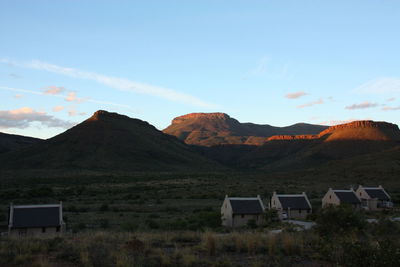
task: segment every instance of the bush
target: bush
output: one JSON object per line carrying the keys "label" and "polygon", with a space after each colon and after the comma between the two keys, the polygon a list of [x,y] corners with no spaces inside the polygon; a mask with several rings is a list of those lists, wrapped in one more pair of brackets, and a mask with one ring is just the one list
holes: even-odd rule
{"label": "bush", "polygon": [[322,237],[326,237],[336,235],[341,235],[343,236],[360,231],[364,229],[366,225],[366,221],[363,215],[358,211],[348,206],[332,206],[322,209],[321,212],[317,215],[316,222],[316,230]]}

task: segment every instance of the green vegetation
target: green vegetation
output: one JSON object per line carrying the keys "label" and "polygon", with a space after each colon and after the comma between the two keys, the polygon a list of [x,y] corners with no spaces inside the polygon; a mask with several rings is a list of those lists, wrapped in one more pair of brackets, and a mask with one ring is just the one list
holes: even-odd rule
{"label": "green vegetation", "polygon": [[[179,173],[105,173],[87,172],[67,173],[54,175],[48,172],[0,173],[2,180],[0,184],[0,225],[6,226],[6,216],[9,203],[23,204],[63,202],[68,234],[60,238],[42,239],[16,239],[0,238],[0,266],[186,266],[277,266],[308,265],[313,264],[355,266],[395,266],[399,258],[400,223],[387,220],[388,217],[399,216],[398,211],[357,214],[343,208],[319,211],[320,200],[329,187],[344,188],[349,186],[350,174],[343,176],[336,172],[309,171],[286,173]],[[320,224],[315,230],[295,232],[294,227],[278,222],[273,212],[266,213],[266,224],[260,228],[251,224],[235,233],[220,227],[220,207],[226,194],[233,196],[255,196],[259,193],[265,202],[274,190],[283,193],[307,192],[316,212],[312,217]],[[375,185],[383,184],[395,200],[400,198],[400,185],[389,169],[382,171],[379,177],[374,173],[353,174],[353,184]],[[380,219],[378,224],[359,224],[361,216]],[[280,234],[269,234],[270,229],[286,229]]]}

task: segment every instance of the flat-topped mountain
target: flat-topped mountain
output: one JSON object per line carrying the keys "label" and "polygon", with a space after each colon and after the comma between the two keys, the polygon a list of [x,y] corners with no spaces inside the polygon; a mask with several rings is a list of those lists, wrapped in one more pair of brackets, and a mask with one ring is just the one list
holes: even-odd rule
{"label": "flat-topped mountain", "polygon": [[10,134],[0,133],[0,153],[3,153],[20,149],[24,147],[32,145],[40,142],[44,140],[36,138],[29,137],[17,135]]}
{"label": "flat-topped mountain", "polygon": [[299,168],[310,167],[333,160],[342,160],[361,155],[370,154],[392,149],[400,146],[400,131],[397,125],[385,122],[365,121],[354,121],[354,122],[333,126],[316,135],[283,135],[270,137],[264,145],[243,155],[239,160],[240,164],[243,166],[252,168],[257,167],[273,169],[278,168]]}
{"label": "flat-topped mountain", "polygon": [[91,170],[124,170],[147,171],[194,170],[209,170],[214,168],[218,169],[219,165],[198,154],[190,147],[174,137],[163,133],[147,122],[122,115],[105,111],[97,111],[90,118],[61,134],[37,144],[18,151],[3,154],[0,158],[0,167],[7,169],[61,169],[80,170],[84,169]]}
{"label": "flat-topped mountain", "polygon": [[267,138],[276,135],[288,135],[311,134],[317,134],[329,127],[324,126],[301,123],[285,127],[275,127],[267,124],[263,125],[248,123],[241,123],[235,119],[224,113],[191,113],[173,119],[171,125],[164,129],[163,132],[175,136],[186,143],[195,145],[208,146],[232,144],[237,145],[263,145],[267,140]]}
{"label": "flat-topped mountain", "polygon": [[268,138],[267,141],[286,140],[301,140],[318,139],[324,139],[324,141],[354,140],[358,140],[387,141],[393,141],[400,140],[400,134],[399,127],[394,124],[386,122],[379,122],[368,120],[363,121],[354,121],[349,123],[332,126],[315,135],[279,135],[273,136]]}

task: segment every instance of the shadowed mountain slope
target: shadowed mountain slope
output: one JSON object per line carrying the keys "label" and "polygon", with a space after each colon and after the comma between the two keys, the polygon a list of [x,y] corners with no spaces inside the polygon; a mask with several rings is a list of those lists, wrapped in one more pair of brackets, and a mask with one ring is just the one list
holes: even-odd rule
{"label": "shadowed mountain slope", "polygon": [[364,121],[356,121],[351,123],[330,127],[318,135],[308,136],[279,136],[271,137],[266,144],[244,155],[239,161],[241,166],[249,168],[276,169],[301,168],[311,167],[334,160],[341,160],[363,155],[380,152],[393,149],[400,145],[400,131],[397,125],[384,122]]}
{"label": "shadowed mountain slope", "polygon": [[4,154],[0,156],[0,167],[8,169],[55,169],[100,170],[159,171],[184,170],[211,170],[221,168],[218,164],[197,154],[193,149],[176,138],[172,136],[165,134],[146,122],[121,115],[104,111],[97,111],[92,117],[61,134],[30,147],[17,151]]}
{"label": "shadowed mountain slope", "polygon": [[288,135],[311,134],[317,134],[326,129],[326,126],[316,125],[301,123],[285,127],[276,127],[268,125],[261,125],[250,123],[241,123],[235,119],[224,113],[192,113],[172,119],[172,124],[162,132],[175,136],[181,140],[188,144],[203,146],[228,145],[261,145],[265,143],[267,138],[276,135]]}
{"label": "shadowed mountain slope", "polygon": [[3,153],[20,149],[24,147],[32,145],[40,142],[44,140],[35,138],[17,135],[10,134],[0,133],[0,153]]}

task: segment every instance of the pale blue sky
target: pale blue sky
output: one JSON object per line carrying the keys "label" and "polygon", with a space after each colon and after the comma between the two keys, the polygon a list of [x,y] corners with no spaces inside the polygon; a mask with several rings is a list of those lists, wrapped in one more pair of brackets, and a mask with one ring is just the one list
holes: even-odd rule
{"label": "pale blue sky", "polygon": [[114,111],[147,121],[160,129],[166,128],[174,117],[193,112],[224,112],[241,121],[284,126],[300,122],[331,125],[350,120],[361,119],[383,120],[399,124],[400,104],[400,1],[351,0],[341,1],[195,1],[61,1],[42,1],[2,0],[0,6],[0,132],[6,132],[48,138],[85,119],[98,109]]}

